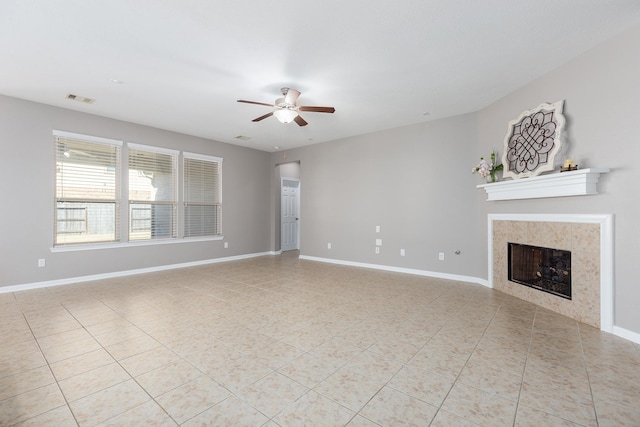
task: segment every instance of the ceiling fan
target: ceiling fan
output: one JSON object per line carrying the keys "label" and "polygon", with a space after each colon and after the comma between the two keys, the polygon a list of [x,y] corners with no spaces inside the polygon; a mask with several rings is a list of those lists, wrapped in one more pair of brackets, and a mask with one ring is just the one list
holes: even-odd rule
{"label": "ceiling fan", "polygon": [[300,126],[305,126],[308,124],[298,113],[302,111],[311,112],[334,113],[336,108],[330,107],[306,106],[297,106],[296,102],[301,93],[297,90],[284,87],[286,88],[281,88],[282,98],[277,98],[274,104],[242,100],[237,100],[237,102],[262,105],[276,108],[274,110],[262,116],[256,118],[251,121],[258,122],[273,115],[282,123],[290,123],[294,121]]}

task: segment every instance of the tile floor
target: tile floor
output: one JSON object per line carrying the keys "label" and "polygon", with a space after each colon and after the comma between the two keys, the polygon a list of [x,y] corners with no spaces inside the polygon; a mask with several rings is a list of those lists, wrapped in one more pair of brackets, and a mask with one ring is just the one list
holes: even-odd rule
{"label": "tile floor", "polygon": [[640,346],[490,289],[478,285],[298,260],[296,253],[0,295],[0,425],[38,426],[334,426],[640,426]]}

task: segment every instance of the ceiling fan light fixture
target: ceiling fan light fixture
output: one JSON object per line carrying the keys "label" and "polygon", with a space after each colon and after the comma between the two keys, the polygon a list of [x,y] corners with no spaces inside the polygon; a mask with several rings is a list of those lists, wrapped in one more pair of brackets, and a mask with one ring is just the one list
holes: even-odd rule
{"label": "ceiling fan light fixture", "polygon": [[274,112],[275,117],[282,123],[283,123],[287,124],[292,122],[298,115],[297,111],[287,108],[282,108],[284,109],[279,109]]}
{"label": "ceiling fan light fixture", "polygon": [[301,93],[295,89],[283,88],[280,90],[284,96],[275,100],[274,104],[239,99],[237,102],[272,107],[271,111],[252,120],[252,122],[259,122],[272,116],[282,123],[287,124],[295,121],[296,124],[301,127],[308,125],[308,122],[299,115],[299,111],[309,112],[330,113],[334,113],[336,109],[332,107],[310,106],[305,105],[301,106],[297,105],[297,100]]}

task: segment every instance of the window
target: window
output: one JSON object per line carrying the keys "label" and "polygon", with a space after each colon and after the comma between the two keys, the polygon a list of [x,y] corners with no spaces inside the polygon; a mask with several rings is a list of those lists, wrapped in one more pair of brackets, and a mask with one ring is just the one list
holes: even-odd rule
{"label": "window", "polygon": [[57,228],[58,234],[77,233],[87,233],[87,208],[78,206],[74,207],[63,207],[57,206]]}
{"label": "window", "polygon": [[119,216],[118,212],[119,200],[120,154],[121,142],[103,138],[89,137],[57,131],[54,132],[56,149],[55,158],[56,162],[55,195],[55,245],[62,245],[80,243],[112,242],[119,240]]}
{"label": "window", "polygon": [[[54,246],[58,247],[97,243],[114,243],[139,242],[198,237],[216,240],[221,238],[221,170],[222,158],[102,138],[54,130],[56,172],[55,183]],[[182,188],[178,187],[178,176],[182,176]],[[178,209],[178,203],[183,203],[184,209]],[[127,203],[121,206],[121,199]],[[178,161],[181,155],[183,162]]]}
{"label": "window", "polygon": [[178,152],[173,150],[168,150],[134,144],[128,144],[129,215],[129,241],[169,238],[176,238],[177,227],[176,208],[176,167]]}
{"label": "window", "polygon": [[221,225],[221,158],[206,156],[190,153],[183,153],[184,196],[184,237],[211,236],[217,236],[222,234]]}

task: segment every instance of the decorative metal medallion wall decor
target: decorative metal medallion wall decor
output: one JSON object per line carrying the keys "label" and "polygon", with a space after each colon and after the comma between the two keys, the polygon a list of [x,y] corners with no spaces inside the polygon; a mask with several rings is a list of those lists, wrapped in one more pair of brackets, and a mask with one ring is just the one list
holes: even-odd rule
{"label": "decorative metal medallion wall decor", "polygon": [[509,122],[507,135],[504,142],[503,165],[504,163],[503,177],[511,177],[515,179],[536,176],[545,171],[550,171],[554,169],[554,160],[562,145],[561,136],[565,123],[565,119],[562,113],[564,100],[552,104],[544,103],[534,109],[523,112],[517,119]]}

